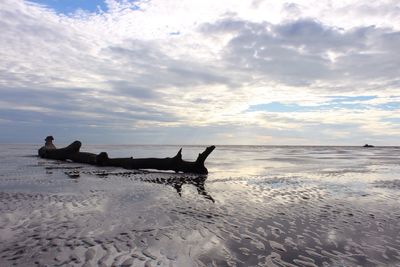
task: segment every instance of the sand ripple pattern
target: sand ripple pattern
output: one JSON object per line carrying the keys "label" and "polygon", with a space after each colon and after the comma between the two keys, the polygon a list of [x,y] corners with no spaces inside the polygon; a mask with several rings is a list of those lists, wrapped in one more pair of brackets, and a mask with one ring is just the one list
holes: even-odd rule
{"label": "sand ripple pattern", "polygon": [[[373,161],[345,163],[346,169],[336,161],[336,165],[328,164],[324,167],[311,166],[299,167],[295,172],[292,164],[305,164],[289,162],[288,156],[302,151],[290,151],[279,161],[275,154],[270,161],[256,164],[266,164],[268,172],[245,176],[238,172],[224,172],[214,169],[207,178],[167,173],[133,171],[129,172],[114,168],[103,168],[44,160],[24,156],[24,149],[14,151],[14,161],[10,160],[0,175],[0,266],[396,266],[400,265],[400,211],[398,207],[400,192],[397,175],[399,168],[392,156],[394,151],[378,151],[367,156],[378,159]],[[351,152],[341,150],[333,151],[317,150],[312,153],[327,155],[332,159],[336,154],[351,156]],[[319,165],[320,158],[309,152],[304,158]],[[239,147],[236,152],[246,157],[250,152]],[[260,150],[255,150],[254,157],[260,158]],[[280,165],[267,165],[277,161]],[[354,151],[359,154],[367,152]],[[283,166],[282,161],[289,164]]]}

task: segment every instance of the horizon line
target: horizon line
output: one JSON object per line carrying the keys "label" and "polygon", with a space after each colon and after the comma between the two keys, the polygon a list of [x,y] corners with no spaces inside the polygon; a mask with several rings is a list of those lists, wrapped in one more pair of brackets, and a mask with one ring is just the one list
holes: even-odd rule
{"label": "horizon line", "polygon": [[[218,146],[245,147],[243,146],[252,147],[274,147],[278,146],[297,147],[363,147],[365,145],[347,145],[317,144],[313,145],[309,144],[304,145],[294,144],[158,144],[144,143],[140,144],[132,143],[82,143],[82,145],[105,145],[114,146],[112,145],[119,146],[184,146],[182,147],[189,146]],[[0,145],[42,145],[44,144],[28,143],[23,143],[25,142],[17,143],[6,143],[0,142]],[[400,145],[374,145],[368,148],[385,147],[400,147]],[[60,145],[67,145],[71,143],[60,143]]]}

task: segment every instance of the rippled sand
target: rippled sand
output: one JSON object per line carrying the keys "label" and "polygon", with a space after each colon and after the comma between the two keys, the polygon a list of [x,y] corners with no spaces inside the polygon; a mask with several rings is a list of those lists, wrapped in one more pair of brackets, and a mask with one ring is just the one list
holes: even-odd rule
{"label": "rippled sand", "polygon": [[[34,156],[36,146],[1,145],[0,158],[0,266],[400,266],[400,176],[400,149],[389,148],[271,147],[217,147],[206,163],[211,173],[206,177],[200,177],[170,173],[131,171],[114,168],[99,168],[87,165],[40,159]],[[96,152],[104,150],[111,151],[111,155],[166,156],[175,154],[177,147],[134,146],[130,147],[104,146],[86,146],[84,150]],[[183,152],[184,157],[194,158],[204,147],[186,147]]]}

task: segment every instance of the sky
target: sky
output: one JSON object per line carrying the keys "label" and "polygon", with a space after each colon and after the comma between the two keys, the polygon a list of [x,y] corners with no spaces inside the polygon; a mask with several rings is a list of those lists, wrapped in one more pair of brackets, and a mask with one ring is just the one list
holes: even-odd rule
{"label": "sky", "polygon": [[0,5],[0,143],[42,143],[46,135],[53,135],[56,143],[68,143],[78,139],[85,143],[131,144],[300,145],[400,145],[400,2],[396,0],[359,1],[355,0],[333,1],[300,0],[296,1],[188,0],[89,0],[1,0]]}

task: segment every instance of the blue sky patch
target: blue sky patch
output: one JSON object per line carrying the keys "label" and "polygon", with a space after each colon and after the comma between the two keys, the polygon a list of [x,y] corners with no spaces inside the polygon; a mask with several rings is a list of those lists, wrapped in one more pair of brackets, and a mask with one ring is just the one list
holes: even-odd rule
{"label": "blue sky patch", "polygon": [[176,31],[174,32],[170,32],[169,35],[180,35],[181,34],[180,31]]}
{"label": "blue sky patch", "polygon": [[250,106],[246,111],[247,112],[257,111],[278,112],[310,112],[342,109],[359,110],[378,109],[391,111],[400,109],[400,102],[393,101],[382,104],[374,105],[361,102],[371,100],[377,98],[376,96],[356,96],[352,97],[344,96],[332,96],[330,101],[328,101],[319,105],[308,105],[290,104],[286,104],[279,102],[274,102],[262,104],[254,105]]}
{"label": "blue sky patch", "polygon": [[80,9],[86,11],[92,12],[105,11],[107,10],[107,6],[104,0],[30,0],[30,2],[37,3],[45,6],[54,10],[58,13],[69,14],[73,13]]}
{"label": "blue sky patch", "polygon": [[330,110],[341,109],[350,109],[359,110],[368,109],[372,107],[371,105],[368,105],[356,103],[352,104],[353,103],[343,103],[332,101],[333,102],[328,102],[320,105],[316,105],[310,106],[294,104],[285,104],[277,102],[272,102],[267,104],[251,105],[247,111],[257,111],[278,112],[310,112]]}
{"label": "blue sky patch", "polygon": [[254,105],[250,106],[247,111],[258,111],[279,112],[302,112],[308,111],[312,107],[297,105],[299,104],[285,104],[278,102],[270,102],[272,103]]}
{"label": "blue sky patch", "polygon": [[399,110],[400,108],[400,102],[389,102],[382,104],[378,105],[378,106],[380,109],[393,111],[394,110]]}

